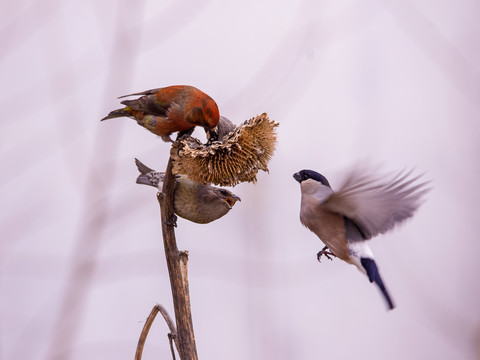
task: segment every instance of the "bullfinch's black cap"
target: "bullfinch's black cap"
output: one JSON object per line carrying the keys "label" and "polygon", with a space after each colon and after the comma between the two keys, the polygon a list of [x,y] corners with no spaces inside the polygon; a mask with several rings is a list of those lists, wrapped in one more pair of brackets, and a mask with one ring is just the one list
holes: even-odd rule
{"label": "bullfinch's black cap", "polygon": [[324,176],[317,172],[312,170],[301,170],[293,175],[294,179],[300,183],[305,180],[311,179],[317,181],[326,186],[331,187],[328,181]]}

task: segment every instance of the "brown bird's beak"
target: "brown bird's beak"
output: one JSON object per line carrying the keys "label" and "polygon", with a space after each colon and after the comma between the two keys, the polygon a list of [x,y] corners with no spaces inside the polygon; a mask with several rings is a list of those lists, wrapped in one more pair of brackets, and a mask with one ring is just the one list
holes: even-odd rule
{"label": "brown bird's beak", "polygon": [[236,202],[237,201],[241,201],[240,197],[236,196],[237,195],[234,195],[227,197],[225,201],[227,202],[231,209],[233,207]]}

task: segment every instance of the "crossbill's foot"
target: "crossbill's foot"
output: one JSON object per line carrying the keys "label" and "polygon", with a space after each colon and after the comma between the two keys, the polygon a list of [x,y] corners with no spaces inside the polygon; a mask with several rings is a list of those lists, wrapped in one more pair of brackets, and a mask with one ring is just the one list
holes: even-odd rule
{"label": "crossbill's foot", "polygon": [[160,188],[156,195],[159,200],[162,201],[163,201],[164,195],[164,194],[161,190]]}
{"label": "crossbill's foot", "polygon": [[164,142],[168,142],[173,143],[175,142],[171,139],[170,135],[164,135],[166,136],[161,136],[161,137]]}
{"label": "crossbill's foot", "polygon": [[327,259],[332,260],[332,257],[330,256],[336,257],[336,255],[330,251],[326,251],[328,250],[328,247],[326,245],[322,250],[317,253],[317,259],[320,263],[321,262],[321,258],[323,254]]}
{"label": "crossbill's foot", "polygon": [[165,224],[170,226],[177,227],[177,217],[174,213],[168,220],[164,221]]}
{"label": "crossbill's foot", "polygon": [[176,141],[181,140],[191,135],[193,132],[195,128],[192,128],[187,130],[181,131],[178,132]]}
{"label": "crossbill's foot", "polygon": [[209,145],[215,141],[218,141],[218,135],[216,131],[212,129],[208,129],[210,130],[206,130],[207,138],[207,145]]}

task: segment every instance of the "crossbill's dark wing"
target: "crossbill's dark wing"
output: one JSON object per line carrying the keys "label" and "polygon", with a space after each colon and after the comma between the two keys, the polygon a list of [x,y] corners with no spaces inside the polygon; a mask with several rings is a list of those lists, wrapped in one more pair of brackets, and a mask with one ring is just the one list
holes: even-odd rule
{"label": "crossbill's dark wing", "polygon": [[169,108],[171,104],[169,103],[159,103],[155,98],[155,93],[162,89],[161,88],[157,89],[153,89],[142,92],[125,95],[118,98],[122,98],[130,96],[135,96],[142,95],[138,99],[130,100],[125,100],[120,103],[134,110],[142,112],[148,114],[157,116],[161,116],[165,117]]}
{"label": "crossbill's dark wing", "polygon": [[142,92],[134,93],[126,95],[124,95],[117,98],[119,99],[131,96],[135,96],[152,95],[154,94],[163,88],[157,88],[155,89],[147,90]]}

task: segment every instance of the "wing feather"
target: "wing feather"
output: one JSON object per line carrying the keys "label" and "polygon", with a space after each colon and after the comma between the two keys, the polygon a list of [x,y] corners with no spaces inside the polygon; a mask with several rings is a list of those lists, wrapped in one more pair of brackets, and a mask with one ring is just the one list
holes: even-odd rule
{"label": "wing feather", "polygon": [[142,92],[126,95],[120,97],[118,98],[123,98],[131,96],[135,96],[142,95],[139,98],[131,100],[124,100],[120,103],[129,107],[134,110],[157,116],[166,116],[171,103],[161,103],[155,98],[155,94],[162,89],[153,89]]}
{"label": "wing feather", "polygon": [[124,95],[117,98],[119,99],[132,96],[149,95],[150,95],[154,94],[160,90],[161,90],[161,88],[158,88],[154,89],[148,90],[141,92],[134,93],[126,95]]}
{"label": "wing feather", "polygon": [[[424,200],[424,195],[431,189],[425,186],[430,182],[418,182],[423,175],[411,177],[413,170],[407,171],[401,171],[393,176],[378,175],[372,174],[372,170],[354,168],[347,176],[339,190],[331,194],[324,204],[325,208],[330,211],[338,213],[353,221],[360,231],[363,239],[369,239],[379,234],[387,232],[405,220],[412,216]],[[359,241],[359,236],[347,239],[351,241]]]}

